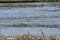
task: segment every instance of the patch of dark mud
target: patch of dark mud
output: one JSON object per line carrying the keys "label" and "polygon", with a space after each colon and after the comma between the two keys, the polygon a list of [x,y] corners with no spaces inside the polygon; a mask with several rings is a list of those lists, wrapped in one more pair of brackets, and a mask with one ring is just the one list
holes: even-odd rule
{"label": "patch of dark mud", "polygon": [[60,25],[47,25],[35,24],[30,24],[20,23],[22,24],[18,24],[6,25],[0,25],[0,26],[11,27],[38,27],[49,28],[60,28]]}
{"label": "patch of dark mud", "polygon": [[20,24],[15,24],[9,25],[5,25],[5,27],[33,27],[31,25],[22,23]]}
{"label": "patch of dark mud", "polygon": [[60,11],[60,10],[39,10],[42,11],[54,12]]}

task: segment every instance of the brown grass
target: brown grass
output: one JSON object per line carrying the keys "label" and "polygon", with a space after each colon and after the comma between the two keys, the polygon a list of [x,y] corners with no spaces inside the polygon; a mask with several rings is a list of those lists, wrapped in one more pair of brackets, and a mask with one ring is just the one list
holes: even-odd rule
{"label": "brown grass", "polygon": [[42,38],[44,37],[40,36],[41,37],[30,35],[32,34],[27,35],[29,34],[23,34],[25,35],[21,35],[10,38],[10,39],[7,37],[0,39],[1,40],[60,40],[60,36],[59,35],[57,36],[45,36],[45,39]]}

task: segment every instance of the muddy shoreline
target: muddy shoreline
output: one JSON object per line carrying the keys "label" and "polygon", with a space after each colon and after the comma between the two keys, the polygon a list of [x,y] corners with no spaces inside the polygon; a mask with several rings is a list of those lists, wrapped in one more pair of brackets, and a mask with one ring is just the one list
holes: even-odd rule
{"label": "muddy shoreline", "polygon": [[0,3],[0,7],[37,7],[48,6],[60,6],[60,3],[58,2],[35,2],[31,3]]}

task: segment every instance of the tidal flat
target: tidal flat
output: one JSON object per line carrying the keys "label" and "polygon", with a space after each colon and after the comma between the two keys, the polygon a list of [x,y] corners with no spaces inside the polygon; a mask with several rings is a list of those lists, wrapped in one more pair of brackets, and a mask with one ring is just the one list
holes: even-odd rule
{"label": "tidal flat", "polygon": [[[3,6],[1,3],[0,5],[0,36],[1,40],[60,40],[60,35],[59,37],[60,33],[60,3],[55,3],[49,2],[51,3],[46,2],[48,3],[20,3],[22,4],[18,3],[13,3],[13,6],[12,3],[8,3],[8,5],[6,2],[6,6],[3,2]],[[42,33],[41,31],[42,29]],[[23,5],[24,4],[26,5]]]}
{"label": "tidal flat", "polygon": [[[10,27],[8,26],[13,27],[44,27],[55,28],[53,27],[58,28],[60,28],[60,3],[54,3],[50,2],[50,5],[47,1],[47,3],[24,3],[27,5],[33,5],[31,4],[36,5],[40,5],[40,4],[44,6],[39,7],[41,6],[35,7],[37,6],[33,7],[28,7],[30,6],[26,7],[15,7],[15,6],[19,4],[17,3],[16,2],[14,7],[6,7],[5,6],[0,8],[0,27],[3,27],[1,26],[6,27]],[[15,3],[10,3],[11,5]],[[1,4],[0,4],[1,6],[3,5]],[[22,4],[24,4],[23,2]],[[3,2],[3,4],[4,4],[4,3]],[[7,6],[7,3],[6,4]],[[9,4],[9,3],[8,2],[8,4]],[[53,6],[53,4],[54,4],[54,5]],[[21,5],[20,4],[20,6],[21,6]]]}

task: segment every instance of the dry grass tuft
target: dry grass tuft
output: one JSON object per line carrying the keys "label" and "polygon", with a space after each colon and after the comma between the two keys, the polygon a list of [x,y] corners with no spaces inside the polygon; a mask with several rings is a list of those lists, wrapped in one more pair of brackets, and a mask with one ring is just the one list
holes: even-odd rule
{"label": "dry grass tuft", "polygon": [[44,37],[40,36],[41,37],[30,35],[31,34],[27,35],[29,34],[25,34],[23,35],[12,37],[8,37],[10,38],[6,37],[2,38],[0,36],[1,39],[0,40],[56,40],[60,40],[60,35],[56,36],[57,37],[53,36],[45,36],[45,39],[42,38]]}
{"label": "dry grass tuft", "polygon": [[14,40],[36,40],[38,39],[34,36],[30,35],[23,34],[25,35],[19,36],[14,37]]}

